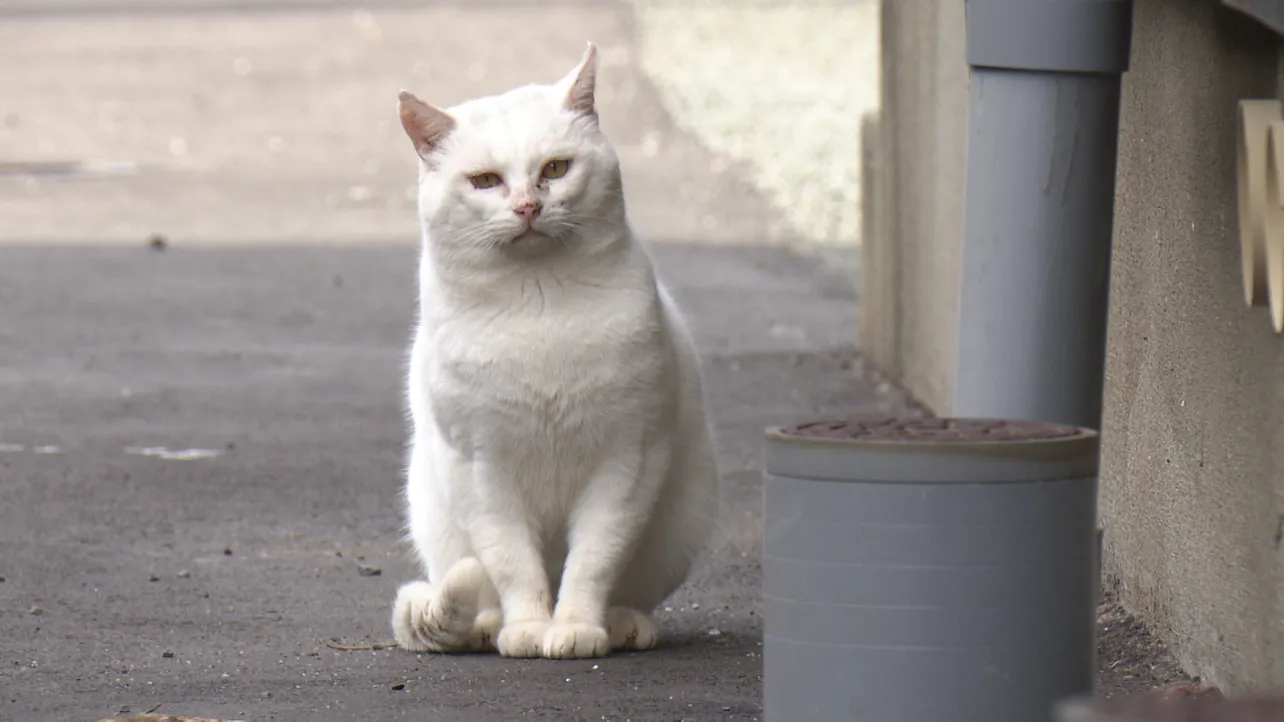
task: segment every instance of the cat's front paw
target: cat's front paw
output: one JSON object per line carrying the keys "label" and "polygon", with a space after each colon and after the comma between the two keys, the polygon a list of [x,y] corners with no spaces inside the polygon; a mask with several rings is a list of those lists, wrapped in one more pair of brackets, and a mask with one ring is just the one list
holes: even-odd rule
{"label": "cat's front paw", "polygon": [[497,650],[501,656],[521,658],[533,658],[541,656],[543,642],[547,632],[550,628],[550,622],[542,620],[510,623],[500,629],[496,643]]}
{"label": "cat's front paw", "polygon": [[395,639],[399,647],[410,652],[420,652],[439,651],[428,636],[423,633],[424,621],[435,596],[433,587],[426,582],[416,581],[404,585],[400,588],[396,597],[391,621]]}
{"label": "cat's front paw", "polygon": [[558,623],[549,627],[543,639],[543,657],[551,659],[568,659],[602,657],[610,652],[609,635],[604,627],[583,623]]}

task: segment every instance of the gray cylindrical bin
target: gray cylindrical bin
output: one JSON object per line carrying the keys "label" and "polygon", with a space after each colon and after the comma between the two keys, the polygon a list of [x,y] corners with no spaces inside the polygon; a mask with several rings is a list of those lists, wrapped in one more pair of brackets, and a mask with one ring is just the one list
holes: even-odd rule
{"label": "gray cylindrical bin", "polygon": [[815,423],[767,430],[765,467],[764,594],[765,598],[764,709],[768,722],[1049,722],[1056,700],[1092,692],[1095,672],[1095,613],[1099,584],[1096,548],[1097,435],[1092,430],[1040,422],[929,419]]}

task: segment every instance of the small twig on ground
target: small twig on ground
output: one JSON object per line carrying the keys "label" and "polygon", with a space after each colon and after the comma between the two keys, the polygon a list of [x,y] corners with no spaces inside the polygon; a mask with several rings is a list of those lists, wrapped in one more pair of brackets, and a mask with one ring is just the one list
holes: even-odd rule
{"label": "small twig on ground", "polygon": [[394,648],[398,646],[397,642],[378,643],[354,645],[348,645],[327,641],[326,646],[332,649],[343,651],[353,651],[380,650],[390,648]]}
{"label": "small twig on ground", "polygon": [[164,703],[162,702],[147,710],[145,714],[151,714],[156,712]]}

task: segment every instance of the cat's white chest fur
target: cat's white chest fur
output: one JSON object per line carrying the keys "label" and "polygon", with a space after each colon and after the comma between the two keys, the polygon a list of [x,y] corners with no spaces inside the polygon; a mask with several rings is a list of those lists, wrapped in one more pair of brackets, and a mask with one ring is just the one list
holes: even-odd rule
{"label": "cat's white chest fur", "polygon": [[655,288],[610,289],[536,274],[511,282],[511,295],[495,294],[490,303],[477,306],[453,302],[444,294],[425,293],[412,356],[412,405],[425,404],[416,414],[416,423],[430,419],[432,428],[456,451],[466,456],[481,456],[523,471],[513,479],[533,506],[552,501],[566,511],[574,500],[559,498],[580,488],[613,439],[636,431],[632,427],[656,422],[675,401],[663,390],[676,382],[673,346],[664,318],[665,310]]}
{"label": "cat's white chest fur", "polygon": [[428,578],[400,588],[391,619],[398,643],[409,650],[450,652],[494,649],[507,656],[560,658],[601,656],[615,649],[648,649],[656,643],[652,609],[680,585],[717,524],[717,473],[698,357],[678,310],[656,279],[651,263],[629,228],[616,155],[599,128],[593,101],[597,58],[591,45],[581,64],[557,85],[526,87],[442,111],[402,92],[401,120],[421,159],[420,210],[424,233],[420,272],[420,321],[411,352],[408,391],[412,430],[406,489],[410,535]]}

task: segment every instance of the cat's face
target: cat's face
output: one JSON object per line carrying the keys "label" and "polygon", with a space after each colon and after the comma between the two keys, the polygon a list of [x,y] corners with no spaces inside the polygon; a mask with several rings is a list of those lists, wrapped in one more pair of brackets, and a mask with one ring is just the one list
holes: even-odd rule
{"label": "cat's face", "polygon": [[617,156],[599,128],[594,103],[596,52],[591,43],[581,63],[560,82],[547,86],[532,85],[440,110],[403,91],[399,109],[404,127],[421,159],[419,198],[420,211],[433,243],[445,250],[466,253],[530,254],[593,242],[623,222],[623,205]]}

